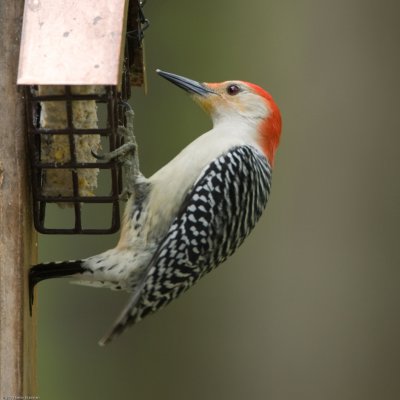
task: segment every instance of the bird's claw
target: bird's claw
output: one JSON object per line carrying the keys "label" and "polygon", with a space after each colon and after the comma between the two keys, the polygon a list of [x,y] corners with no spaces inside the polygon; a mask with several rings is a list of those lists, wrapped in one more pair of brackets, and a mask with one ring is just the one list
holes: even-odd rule
{"label": "bird's claw", "polygon": [[99,154],[95,153],[92,149],[91,151],[91,155],[97,160],[102,160],[104,159],[104,155]]}
{"label": "bird's claw", "polygon": [[136,144],[132,142],[127,142],[116,149],[107,153],[101,154],[99,154],[95,153],[92,149],[91,152],[92,156],[98,160],[102,161],[107,162],[114,160],[120,161],[122,162],[128,154],[132,153],[134,156],[134,154],[136,150]]}
{"label": "bird's claw", "polygon": [[126,202],[133,193],[133,191],[126,188],[122,191],[122,192],[119,197],[122,201]]}

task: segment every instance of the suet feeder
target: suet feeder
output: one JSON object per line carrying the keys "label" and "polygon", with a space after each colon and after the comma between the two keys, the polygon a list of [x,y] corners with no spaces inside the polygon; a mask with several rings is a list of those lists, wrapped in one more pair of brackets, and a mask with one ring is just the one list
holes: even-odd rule
{"label": "suet feeder", "polygon": [[[25,3],[18,75],[18,85],[24,85],[26,109],[34,220],[36,229],[41,233],[84,234],[103,234],[116,232],[120,226],[120,211],[119,202],[123,188],[121,162],[117,159],[102,161],[95,155],[113,151],[125,142],[120,130],[128,124],[125,114],[131,84],[138,86],[144,85],[144,72],[142,50],[143,29],[147,26],[138,0],[87,0],[80,2],[65,0],[30,0]],[[46,215],[51,204],[73,209],[74,221],[66,226],[48,226]],[[110,212],[109,223],[103,227],[91,227],[86,225],[85,212],[90,212],[89,207],[103,203]]]}

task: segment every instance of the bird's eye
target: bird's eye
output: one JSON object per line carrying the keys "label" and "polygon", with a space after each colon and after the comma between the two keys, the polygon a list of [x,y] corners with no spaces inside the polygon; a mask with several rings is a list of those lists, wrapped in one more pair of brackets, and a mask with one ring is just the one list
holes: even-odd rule
{"label": "bird's eye", "polygon": [[229,85],[226,90],[228,94],[232,96],[238,94],[241,90],[239,86],[234,84],[230,85]]}

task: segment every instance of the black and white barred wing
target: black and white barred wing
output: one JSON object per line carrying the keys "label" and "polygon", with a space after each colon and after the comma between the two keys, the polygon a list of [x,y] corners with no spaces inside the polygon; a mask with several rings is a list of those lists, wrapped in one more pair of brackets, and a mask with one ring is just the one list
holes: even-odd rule
{"label": "black and white barred wing", "polygon": [[188,194],[178,214],[164,239],[160,244],[147,270],[142,283],[114,327],[112,332],[102,343],[109,341],[113,335],[122,331],[126,325],[139,321],[148,314],[157,310],[167,304],[193,285],[200,278],[222,262],[235,251],[254,227],[266,205],[270,189],[271,170],[266,158],[256,149],[250,146],[240,146],[232,149],[219,157],[203,170],[201,175]]}

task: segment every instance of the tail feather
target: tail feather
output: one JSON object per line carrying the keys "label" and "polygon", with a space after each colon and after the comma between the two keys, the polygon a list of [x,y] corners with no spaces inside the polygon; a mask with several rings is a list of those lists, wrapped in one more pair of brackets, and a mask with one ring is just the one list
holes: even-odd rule
{"label": "tail feather", "polygon": [[142,274],[141,281],[132,295],[129,301],[124,308],[114,323],[109,331],[100,339],[98,343],[100,346],[104,346],[112,341],[115,336],[119,335],[130,325],[140,320],[140,316],[138,314],[138,310],[137,306],[140,299],[141,294],[146,282],[146,278],[147,274]]}
{"label": "tail feather", "polygon": [[64,277],[84,273],[88,269],[83,267],[83,260],[72,260],[70,261],[54,262],[44,263],[38,264],[32,267],[29,272],[29,298],[30,314],[32,314],[32,308],[34,300],[34,289],[37,283],[47,279]]}
{"label": "tail feather", "polygon": [[132,296],[130,300],[114,323],[111,328],[98,342],[99,346],[104,346],[112,341],[115,336],[119,335],[130,325],[136,322],[136,314],[137,312],[136,305],[139,299],[141,292],[140,290],[137,290]]}

